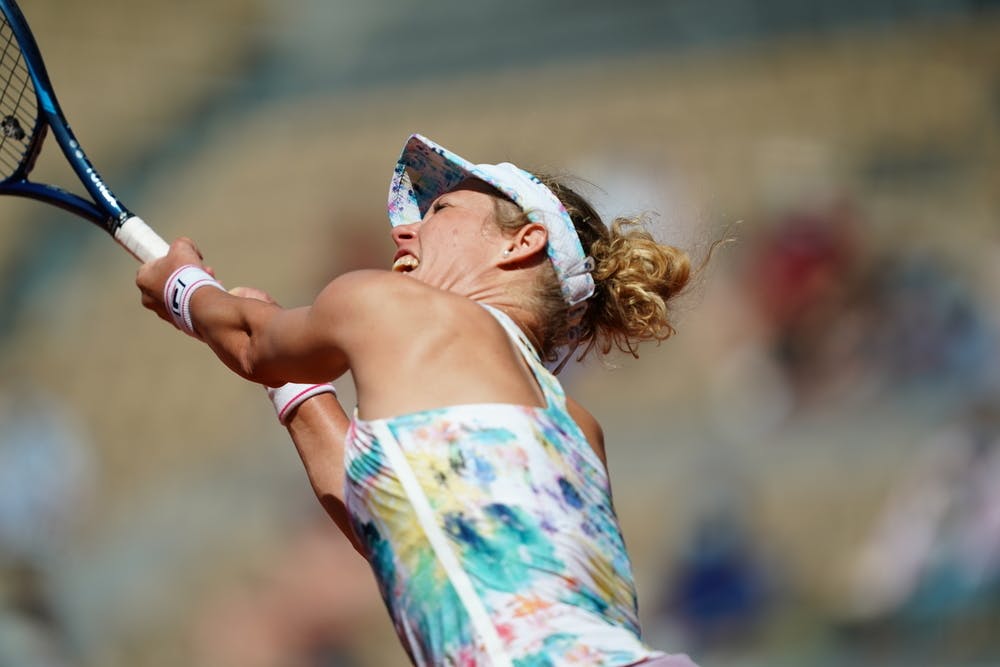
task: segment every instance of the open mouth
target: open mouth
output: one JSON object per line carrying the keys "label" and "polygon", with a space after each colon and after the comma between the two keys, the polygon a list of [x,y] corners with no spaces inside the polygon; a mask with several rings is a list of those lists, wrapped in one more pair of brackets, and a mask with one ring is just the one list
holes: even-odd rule
{"label": "open mouth", "polygon": [[409,272],[415,269],[419,266],[419,261],[414,255],[404,254],[395,260],[392,266],[392,271],[404,273]]}

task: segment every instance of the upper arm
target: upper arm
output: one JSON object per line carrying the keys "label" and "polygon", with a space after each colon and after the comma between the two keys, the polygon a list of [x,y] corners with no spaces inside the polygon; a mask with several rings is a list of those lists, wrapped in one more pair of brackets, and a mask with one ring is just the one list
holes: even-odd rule
{"label": "upper arm", "polygon": [[261,374],[283,380],[304,381],[325,381],[338,377],[348,370],[360,346],[371,343],[379,328],[376,320],[383,315],[386,300],[390,298],[394,275],[375,271],[360,271],[342,275],[327,285],[310,306],[282,311],[274,315],[261,330],[250,351],[250,361]]}
{"label": "upper arm", "polygon": [[356,272],[334,279],[318,296],[310,306],[287,309],[253,298],[240,297],[213,290],[200,290],[193,296],[192,305],[198,333],[226,365],[242,376],[253,381],[273,385],[289,381],[310,382],[327,381],[338,377],[348,370],[352,348],[367,328],[373,328],[370,321],[381,306],[378,290],[385,291],[386,280],[378,275],[386,272]]}
{"label": "upper arm", "polygon": [[570,415],[582,431],[588,442],[603,464],[607,467],[603,429],[595,417],[575,400],[567,396],[566,401],[567,409]]}

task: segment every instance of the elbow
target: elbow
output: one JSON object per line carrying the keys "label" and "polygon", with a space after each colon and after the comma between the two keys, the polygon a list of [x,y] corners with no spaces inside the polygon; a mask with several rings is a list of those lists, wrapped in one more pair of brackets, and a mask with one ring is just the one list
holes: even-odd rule
{"label": "elbow", "polygon": [[270,387],[278,387],[286,383],[288,379],[280,375],[266,369],[262,369],[258,366],[244,364],[237,372],[241,377],[252,382]]}
{"label": "elbow", "polygon": [[258,349],[252,336],[247,335],[245,342],[233,356],[229,365],[234,372],[241,377],[252,382],[269,386],[280,386],[286,380],[276,375],[272,364],[263,363],[264,358]]}

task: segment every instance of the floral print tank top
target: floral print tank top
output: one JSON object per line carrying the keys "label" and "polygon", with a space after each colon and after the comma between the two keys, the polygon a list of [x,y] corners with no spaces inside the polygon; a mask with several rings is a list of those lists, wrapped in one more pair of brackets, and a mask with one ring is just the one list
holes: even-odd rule
{"label": "floral print tank top", "polygon": [[516,343],[542,389],[547,404],[543,408],[505,404],[458,405],[376,420],[353,419],[346,441],[346,494],[352,525],[373,570],[400,639],[414,665],[472,667],[623,666],[661,655],[641,643],[631,567],[613,507],[605,468],[566,409],[565,396],[559,382],[546,369],[516,324],[500,311],[488,308]]}

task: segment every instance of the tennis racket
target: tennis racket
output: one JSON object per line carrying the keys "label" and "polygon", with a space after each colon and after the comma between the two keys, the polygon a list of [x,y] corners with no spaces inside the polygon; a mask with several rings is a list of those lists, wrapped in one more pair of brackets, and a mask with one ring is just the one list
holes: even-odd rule
{"label": "tennis racket", "polygon": [[[165,256],[170,246],[144,222],[125,207],[102,180],[73,134],[61,110],[50,82],[38,47],[21,10],[13,0],[0,0],[3,21],[0,34],[0,143],[0,193],[31,198],[59,207],[92,222],[107,232],[134,257],[143,262]],[[49,129],[89,197],[82,197],[54,185],[28,180]]]}

